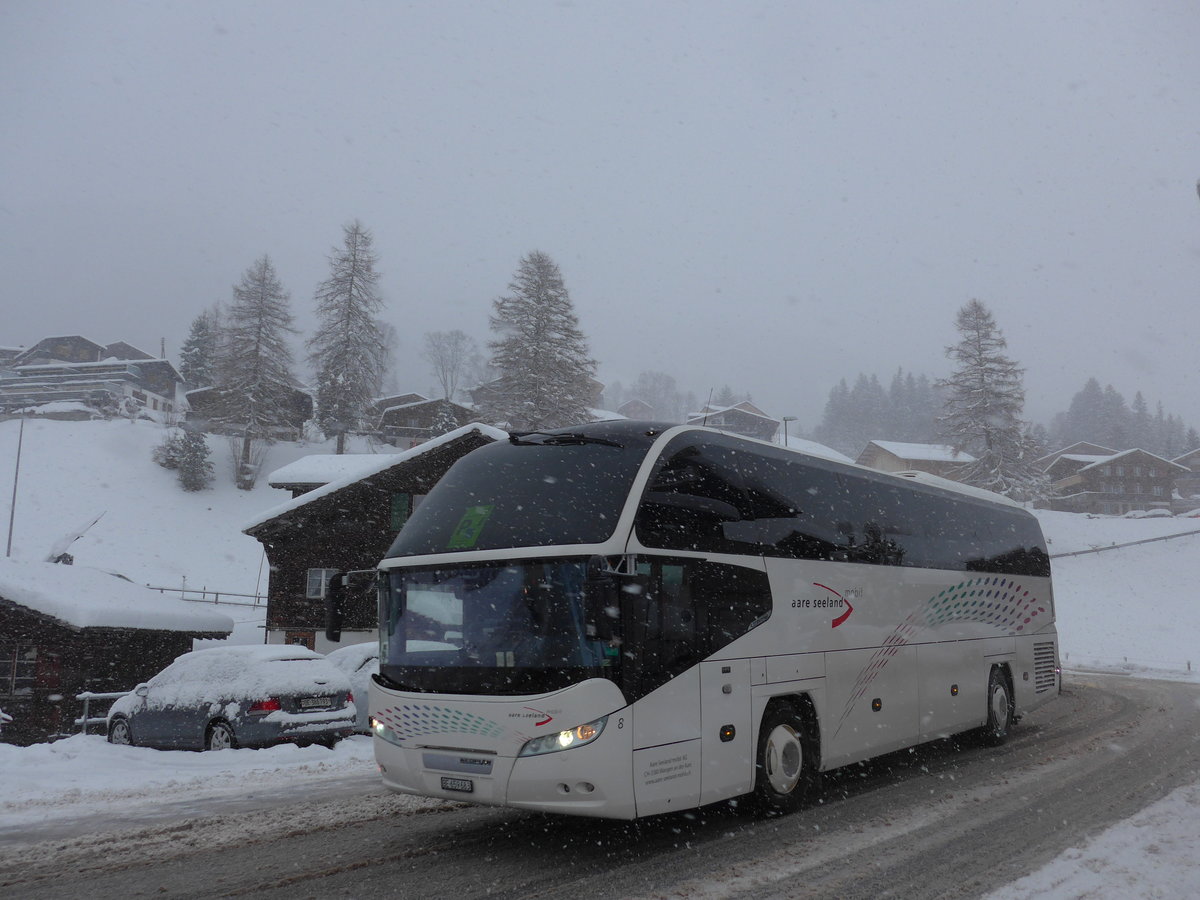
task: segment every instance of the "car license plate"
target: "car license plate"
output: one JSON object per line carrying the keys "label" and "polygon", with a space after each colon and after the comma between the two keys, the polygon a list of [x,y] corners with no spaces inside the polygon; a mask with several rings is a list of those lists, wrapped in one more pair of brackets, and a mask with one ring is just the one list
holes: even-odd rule
{"label": "car license plate", "polygon": [[302,709],[320,708],[326,708],[332,706],[332,698],[326,697],[306,697],[300,699],[299,704]]}
{"label": "car license plate", "polygon": [[473,784],[472,780],[468,779],[448,777],[441,777],[441,785],[443,790],[469,793],[473,791]]}

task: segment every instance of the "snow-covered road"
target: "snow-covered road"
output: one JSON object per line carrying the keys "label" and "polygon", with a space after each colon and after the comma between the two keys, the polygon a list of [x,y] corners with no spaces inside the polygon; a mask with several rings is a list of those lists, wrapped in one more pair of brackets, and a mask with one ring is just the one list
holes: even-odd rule
{"label": "snow-covered road", "polygon": [[822,802],[793,816],[763,821],[721,807],[631,824],[543,816],[386,795],[374,780],[367,740],[355,737],[334,749],[288,747],[203,754],[176,754],[107,745],[95,736],[42,746],[39,762],[13,765],[15,749],[0,761],[15,788],[0,809],[0,887],[31,897],[86,893],[94,898],[149,893],[191,897],[239,891],[287,896],[303,885],[310,895],[473,897],[491,894],[532,897],[564,891],[592,897],[789,897],[803,884],[808,896],[944,895],[978,896],[997,889],[1000,897],[1185,897],[1179,887],[1196,885],[1200,687],[1109,676],[1072,675],[1062,698],[1028,717],[1003,749],[939,743],[829,775]]}

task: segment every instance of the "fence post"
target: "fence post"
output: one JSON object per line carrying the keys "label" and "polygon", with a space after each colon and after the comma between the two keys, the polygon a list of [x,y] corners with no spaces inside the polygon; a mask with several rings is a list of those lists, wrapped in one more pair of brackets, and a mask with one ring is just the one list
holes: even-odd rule
{"label": "fence post", "polygon": [[89,712],[90,696],[85,695],[82,700],[83,704],[82,711],[81,734],[87,734],[87,730],[89,717]]}

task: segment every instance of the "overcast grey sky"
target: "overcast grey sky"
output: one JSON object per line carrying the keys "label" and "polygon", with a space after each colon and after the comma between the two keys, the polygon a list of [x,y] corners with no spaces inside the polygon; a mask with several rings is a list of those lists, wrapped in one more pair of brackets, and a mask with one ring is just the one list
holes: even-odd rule
{"label": "overcast grey sky", "polygon": [[810,431],[835,381],[868,370],[887,380],[896,368],[943,375],[957,309],[974,296],[990,306],[1026,372],[1027,414],[1044,422],[1094,375],[1131,398],[1137,389],[1200,428],[1200,10],[1192,0],[838,3],[511,2],[477,3],[0,2],[0,345],[25,345],[51,334],[82,333],[101,343],[121,339],[174,358],[194,316],[230,290],[258,255],[272,255],[303,330],[312,327],[312,294],[344,223],[356,217],[374,231],[389,320],[401,333],[400,385],[427,392],[434,383],[419,355],[423,332],[458,328],[486,340],[488,312],[525,252],[541,248],[559,263],[604,381],[632,381],[643,368],[665,370],[700,397],[726,383]]}

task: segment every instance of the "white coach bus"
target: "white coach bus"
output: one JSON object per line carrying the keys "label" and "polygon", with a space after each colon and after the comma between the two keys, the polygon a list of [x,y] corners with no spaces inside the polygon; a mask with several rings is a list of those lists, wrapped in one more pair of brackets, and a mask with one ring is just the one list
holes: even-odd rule
{"label": "white coach bus", "polygon": [[1030,513],[1001,497],[928,476],[891,475],[703,428],[619,422],[524,434],[478,449],[459,460],[417,508],[380,565],[380,670],[368,697],[377,758],[386,787],[399,792],[558,813],[629,819],[746,796],[767,811],[788,811],[801,803],[820,772],[974,728],[993,744],[1003,741],[1020,715],[1058,696],[1060,678],[1049,561],[1038,523]]}

